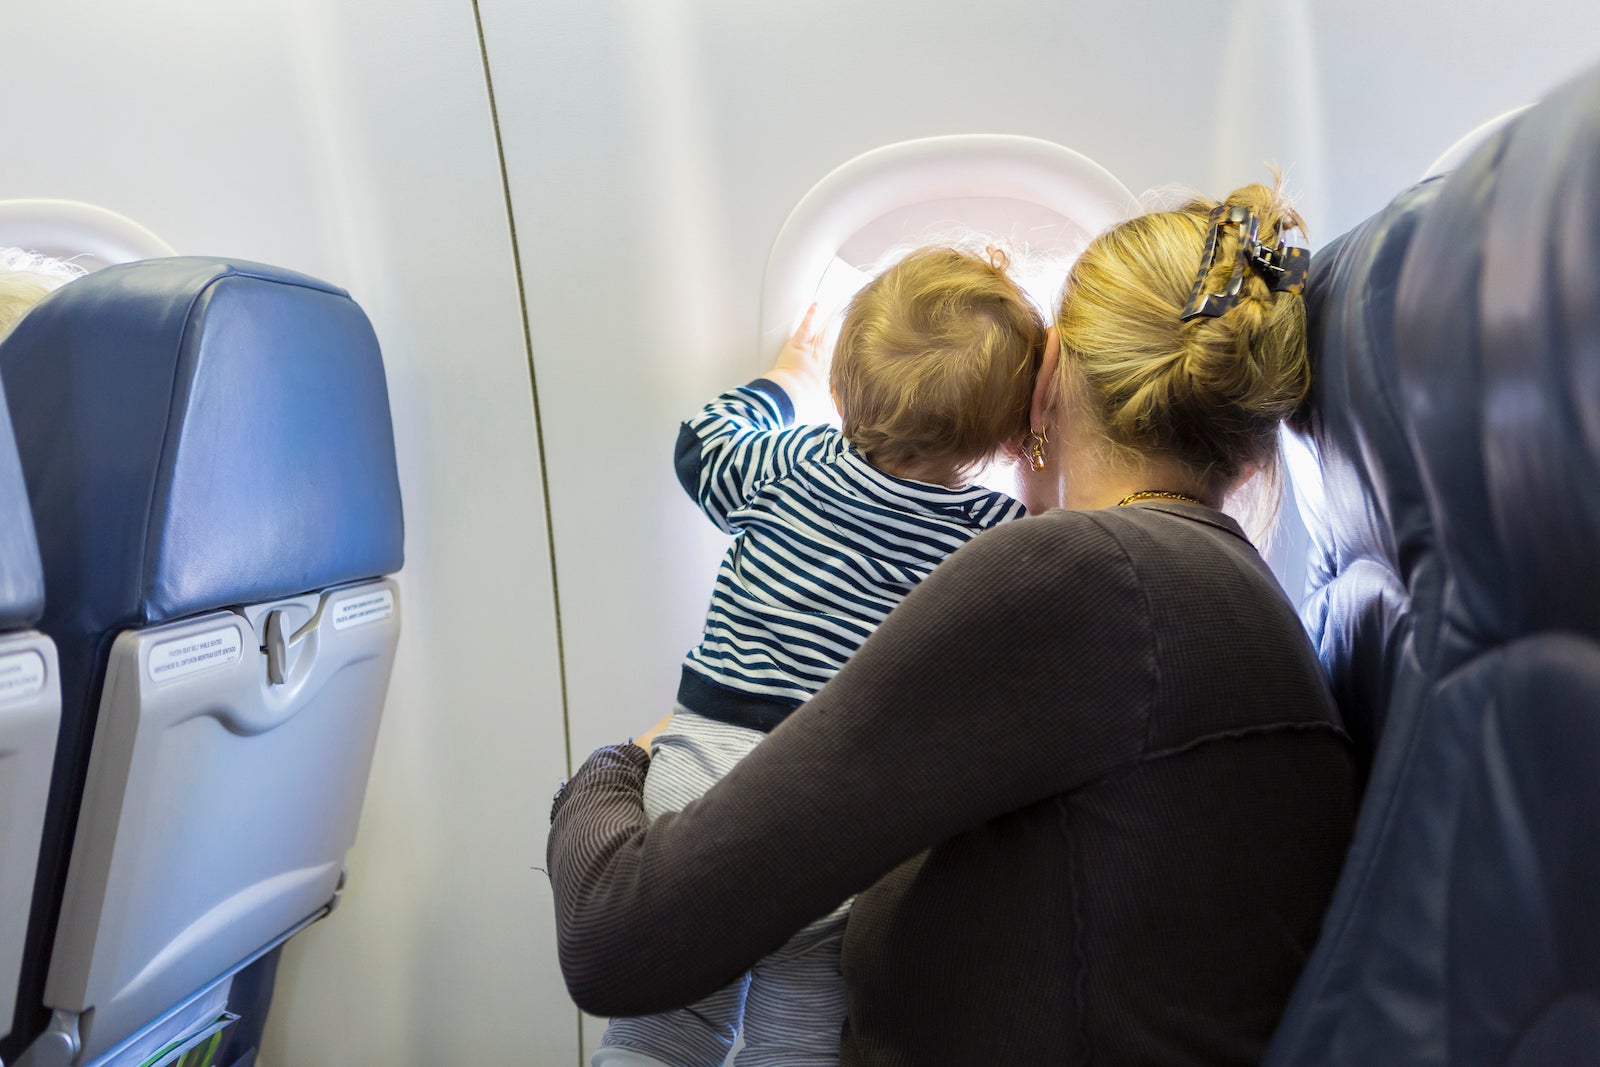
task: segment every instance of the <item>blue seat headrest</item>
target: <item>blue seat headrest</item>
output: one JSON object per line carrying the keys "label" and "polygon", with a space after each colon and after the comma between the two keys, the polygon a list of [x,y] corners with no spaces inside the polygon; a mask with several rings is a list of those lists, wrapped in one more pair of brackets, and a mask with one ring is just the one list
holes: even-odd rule
{"label": "blue seat headrest", "polygon": [[343,291],[302,275],[261,265],[204,258],[174,258],[121,265],[77,280],[42,300],[0,348],[0,370],[7,385],[50,592],[45,628],[60,639],[153,624],[226,606],[258,602],[396,570],[402,565],[402,516],[385,379],[377,342],[366,316]]}
{"label": "blue seat headrest", "polygon": [[44,598],[43,578],[33,523],[20,464],[17,454],[3,387],[0,387],[0,632],[25,628],[37,622],[43,610]]}

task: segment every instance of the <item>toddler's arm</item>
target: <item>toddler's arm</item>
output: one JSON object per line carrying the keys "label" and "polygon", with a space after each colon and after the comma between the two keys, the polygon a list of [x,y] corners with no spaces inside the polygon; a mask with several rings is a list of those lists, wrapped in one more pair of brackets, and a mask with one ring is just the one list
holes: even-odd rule
{"label": "toddler's arm", "polygon": [[720,395],[681,427],[674,461],[680,482],[716,526],[729,533],[737,532],[728,515],[746,505],[763,485],[808,460],[830,458],[846,447],[838,431],[826,425],[794,425],[796,401],[812,400],[815,392],[827,393],[827,366],[812,328],[814,305],[764,377]]}

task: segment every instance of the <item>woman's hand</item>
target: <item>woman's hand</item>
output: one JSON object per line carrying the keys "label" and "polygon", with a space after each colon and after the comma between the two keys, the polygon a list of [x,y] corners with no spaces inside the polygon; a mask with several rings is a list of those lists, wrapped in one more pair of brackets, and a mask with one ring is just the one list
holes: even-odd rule
{"label": "woman's hand", "polygon": [[645,733],[633,739],[631,743],[645,751],[647,755],[651,753],[653,740],[667,728],[673,718],[673,714],[668,714]]}
{"label": "woman's hand", "polygon": [[817,323],[818,305],[814,302],[807,310],[795,333],[785,342],[772,367],[764,376],[783,388],[795,406],[797,421],[803,423],[824,423],[832,420],[834,410],[829,384],[829,358],[822,348],[822,331]]}

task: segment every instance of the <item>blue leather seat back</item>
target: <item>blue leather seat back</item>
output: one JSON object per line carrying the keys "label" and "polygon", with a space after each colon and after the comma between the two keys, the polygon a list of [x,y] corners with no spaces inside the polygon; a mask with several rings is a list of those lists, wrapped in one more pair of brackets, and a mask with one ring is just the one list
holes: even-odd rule
{"label": "blue leather seat back", "polygon": [[0,346],[0,370],[13,398],[11,409],[50,594],[41,627],[60,647],[63,719],[32,911],[17,1033],[42,1028],[41,994],[91,747],[107,658],[116,634],[231,606],[254,604],[393,572],[403,563],[402,513],[383,365],[370,322],[342,290],[292,272],[250,263],[204,258],[175,258],[120,265],[89,275],[45,298]]}
{"label": "blue leather seat back", "polygon": [[59,720],[59,695],[56,656],[48,639],[29,629],[43,612],[43,577],[26,491],[15,447],[4,389],[0,387],[0,1038],[10,1030],[20,973],[28,907],[44,817],[52,757]]}
{"label": "blue leather seat back", "polygon": [[64,639],[147,625],[233,604],[259,601],[398,569],[402,561],[402,519],[383,369],[369,321],[343,291],[301,275],[255,264],[177,257],[111,267],[65,287],[34,308],[0,350],[0,367],[12,392],[29,398],[13,414],[52,596],[44,628]]}
{"label": "blue leather seat back", "polygon": [[0,632],[31,626],[38,621],[44,607],[43,577],[33,522],[17,453],[4,388],[0,385]]}
{"label": "blue leather seat back", "polygon": [[1335,562],[1317,599],[1328,606],[1319,636],[1342,699],[1356,717],[1376,710],[1378,749],[1352,850],[1322,933],[1267,1058],[1272,1064],[1454,1065],[1600,1062],[1600,704],[1600,259],[1600,74],[1599,69],[1560,91],[1488,140],[1459,170],[1400,196],[1390,207],[1318,256],[1312,277],[1313,355],[1318,377],[1311,431],[1323,459]]}

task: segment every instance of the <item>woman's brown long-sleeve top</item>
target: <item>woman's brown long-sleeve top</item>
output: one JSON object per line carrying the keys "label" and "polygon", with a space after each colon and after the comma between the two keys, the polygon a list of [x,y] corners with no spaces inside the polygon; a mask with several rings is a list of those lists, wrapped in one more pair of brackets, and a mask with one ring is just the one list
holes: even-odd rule
{"label": "woman's brown long-sleeve top", "polygon": [[685,1004],[727,982],[814,918],[857,891],[842,959],[850,993],[844,1064],[1257,1063],[1312,943],[1346,848],[1356,799],[1348,747],[1309,642],[1271,574],[1232,521],[1209,508],[1160,502],[1089,512],[1054,511],[980,535],[908,596],[838,675],[698,803],[647,826],[640,799],[648,759],[632,745],[597,751],[571,781],[555,809],[548,849],[563,971],[576,1002],[597,1014],[640,1014]]}

